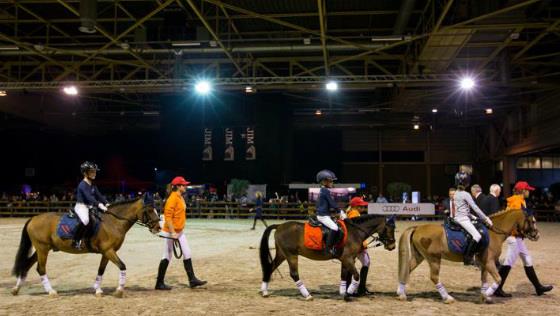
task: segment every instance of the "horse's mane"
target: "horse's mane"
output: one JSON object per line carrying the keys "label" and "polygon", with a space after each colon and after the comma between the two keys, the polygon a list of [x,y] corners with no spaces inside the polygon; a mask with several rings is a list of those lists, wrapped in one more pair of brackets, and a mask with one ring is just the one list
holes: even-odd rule
{"label": "horse's mane", "polygon": [[494,218],[503,216],[504,215],[508,214],[512,212],[518,211],[522,211],[519,209],[507,209],[507,208],[503,210],[493,214],[489,215],[490,218]]}
{"label": "horse's mane", "polygon": [[119,206],[131,204],[136,202],[141,199],[142,199],[142,197],[138,197],[133,199],[117,202],[110,204],[109,208],[117,207]]}

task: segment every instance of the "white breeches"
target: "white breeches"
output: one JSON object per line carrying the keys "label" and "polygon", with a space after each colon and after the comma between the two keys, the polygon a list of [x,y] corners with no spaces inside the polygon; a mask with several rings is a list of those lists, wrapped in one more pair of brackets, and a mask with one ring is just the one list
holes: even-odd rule
{"label": "white breeches", "polygon": [[77,203],[74,208],[74,212],[76,213],[83,225],[88,225],[89,221],[89,209],[86,205],[81,203]]}
{"label": "white breeches", "polygon": [[464,217],[463,216],[459,217],[455,217],[454,220],[464,228],[473,238],[476,242],[479,242],[481,238],[481,235],[472,223],[468,217]]}
{"label": "white breeches", "polygon": [[[191,258],[191,250],[188,244],[186,237],[182,231],[179,235],[178,233],[177,239],[179,242],[180,246],[183,256],[183,260],[186,260]],[[173,255],[174,240],[167,238],[169,239],[165,239],[164,246],[163,259],[166,259],[170,261]]]}
{"label": "white breeches", "polygon": [[334,222],[330,216],[317,216],[318,221],[320,222],[330,229],[334,231],[338,231],[338,227],[336,223]]}
{"label": "white breeches", "polygon": [[511,236],[506,239],[505,245],[506,249],[504,253],[503,261],[502,265],[513,266],[517,260],[518,257],[520,257],[522,261],[524,266],[528,267],[533,265],[531,256],[525,244],[523,239],[517,237]]}

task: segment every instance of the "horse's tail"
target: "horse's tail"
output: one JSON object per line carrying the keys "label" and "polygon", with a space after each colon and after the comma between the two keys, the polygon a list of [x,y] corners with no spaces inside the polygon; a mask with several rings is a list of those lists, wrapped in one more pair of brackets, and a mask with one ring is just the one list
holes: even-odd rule
{"label": "horse's tail", "polygon": [[269,244],[269,237],[272,231],[272,230],[276,229],[279,225],[275,224],[267,227],[263,234],[260,245],[260,259],[263,276],[263,282],[269,282],[273,271],[272,270],[273,267],[272,262],[272,257],[270,253]]}
{"label": "horse's tail", "polygon": [[402,234],[399,240],[399,256],[398,260],[399,264],[399,281],[402,285],[408,283],[410,272],[411,260],[415,259],[416,255],[416,251],[412,242],[412,238],[415,231],[417,227],[413,226],[405,230]]}
{"label": "horse's tail", "polygon": [[14,265],[12,270],[12,274],[19,278],[25,278],[28,271],[35,262],[37,256],[35,252],[33,255],[29,256],[32,246],[31,240],[27,231],[27,227],[31,219],[29,219],[25,224],[22,231],[20,243],[16,256]]}

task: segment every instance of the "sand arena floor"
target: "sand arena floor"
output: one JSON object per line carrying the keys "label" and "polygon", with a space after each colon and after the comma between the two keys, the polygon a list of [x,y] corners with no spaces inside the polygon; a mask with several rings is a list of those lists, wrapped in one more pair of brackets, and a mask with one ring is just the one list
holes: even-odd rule
{"label": "sand arena floor", "polygon": [[[171,262],[167,276],[167,283],[174,287],[170,292],[153,291],[158,264],[162,253],[163,241],[149,233],[147,229],[137,226],[130,231],[119,254],[127,266],[127,289],[125,298],[119,299],[110,295],[117,285],[118,269],[109,262],[103,284],[105,296],[98,298],[94,296],[92,286],[100,259],[99,255],[71,255],[64,253],[50,253],[47,266],[48,275],[54,288],[59,292],[59,298],[50,298],[45,294],[34,266],[20,295],[14,297],[9,293],[16,280],[10,274],[25,219],[1,218],[0,223],[2,234],[0,241],[0,315],[50,315],[54,314],[81,315],[150,315],[170,313],[176,314],[239,315],[302,315],[307,314],[334,315],[438,315],[556,315],[560,314],[560,295],[557,288],[545,296],[536,297],[519,261],[514,267],[505,289],[513,294],[515,298],[498,300],[494,305],[478,305],[479,271],[473,268],[465,268],[460,263],[444,262],[440,278],[458,302],[452,305],[444,305],[429,278],[427,264],[423,263],[412,275],[408,289],[409,302],[397,301],[395,294],[397,279],[397,251],[390,252],[380,248],[368,250],[373,261],[367,286],[376,293],[372,296],[357,299],[353,302],[344,302],[338,295],[339,261],[316,262],[299,258],[300,276],[314,297],[314,301],[304,301],[289,275],[287,263],[283,263],[270,284],[271,298],[262,298],[259,294],[261,272],[258,257],[258,244],[264,228],[261,224],[256,231],[249,230],[252,220],[212,220],[192,219],[187,222],[187,237],[192,248],[195,271],[199,277],[209,281],[204,288],[192,290],[186,287],[186,276],[181,263],[175,259]],[[560,223],[540,223],[541,241],[527,243],[533,256],[537,272],[544,282],[560,286]],[[397,222],[397,234],[409,226],[411,222]]]}

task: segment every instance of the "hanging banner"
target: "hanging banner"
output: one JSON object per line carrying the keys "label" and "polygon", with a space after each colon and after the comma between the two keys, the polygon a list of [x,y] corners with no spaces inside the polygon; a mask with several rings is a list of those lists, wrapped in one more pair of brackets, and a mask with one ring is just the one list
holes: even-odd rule
{"label": "hanging banner", "polygon": [[235,156],[233,142],[233,129],[229,128],[225,128],[225,149],[224,160],[227,161],[233,161]]}
{"label": "hanging banner", "polygon": [[255,136],[254,128],[252,127],[247,127],[245,137],[246,141],[245,152],[245,159],[248,160],[255,160],[256,158]]}
{"label": "hanging banner", "polygon": [[204,130],[204,143],[202,155],[202,160],[205,161],[209,161],[213,160],[212,138],[212,129],[206,128]]}

